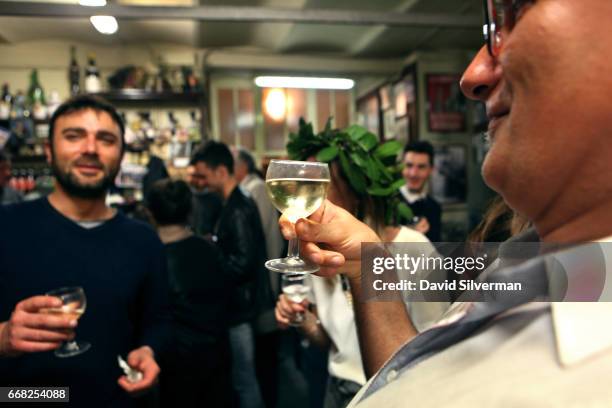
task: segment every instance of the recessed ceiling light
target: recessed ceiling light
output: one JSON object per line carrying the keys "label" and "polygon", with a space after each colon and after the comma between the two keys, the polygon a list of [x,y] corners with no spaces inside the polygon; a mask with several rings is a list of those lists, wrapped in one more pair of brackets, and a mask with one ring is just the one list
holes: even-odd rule
{"label": "recessed ceiling light", "polygon": [[118,29],[118,23],[114,16],[91,16],[90,20],[95,29],[101,33],[106,35],[110,35],[115,33]]}

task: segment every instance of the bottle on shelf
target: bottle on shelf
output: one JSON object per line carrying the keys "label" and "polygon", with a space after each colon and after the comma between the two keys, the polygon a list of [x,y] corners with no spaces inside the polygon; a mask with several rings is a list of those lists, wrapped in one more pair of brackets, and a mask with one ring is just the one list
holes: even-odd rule
{"label": "bottle on shelf", "polygon": [[47,110],[48,116],[51,117],[55,111],[59,106],[61,104],[61,100],[59,94],[57,90],[52,90],[49,95]]}
{"label": "bottle on shelf", "polygon": [[70,92],[72,96],[79,94],[81,90],[80,87],[80,69],[76,57],[76,48],[73,46],[71,46],[71,60],[69,68],[69,74]]}
{"label": "bottle on shelf", "polygon": [[18,90],[13,100],[11,107],[10,118],[18,120],[30,117],[30,111],[27,109],[25,96],[24,96],[22,91]]}
{"label": "bottle on shelf", "polygon": [[192,142],[196,143],[200,142],[201,138],[200,129],[200,121],[197,115],[197,111],[190,111],[191,123],[188,130],[189,136],[189,140]]}
{"label": "bottle on shelf", "polygon": [[38,77],[38,73],[37,69],[33,69],[30,76],[30,84],[27,97],[27,103],[31,110],[32,117],[37,120],[42,120],[46,119],[47,112],[46,111],[46,101],[43,89],[40,84]]}
{"label": "bottle on shelf", "polygon": [[2,93],[0,101],[0,120],[8,120],[10,116],[11,107],[12,103],[12,96],[11,96],[8,83],[4,83],[2,87]]}
{"label": "bottle on shelf", "polygon": [[99,71],[96,65],[95,58],[95,54],[91,53],[88,56],[88,65],[86,69],[85,82],[85,91],[88,93],[97,93],[101,91],[101,84]]}

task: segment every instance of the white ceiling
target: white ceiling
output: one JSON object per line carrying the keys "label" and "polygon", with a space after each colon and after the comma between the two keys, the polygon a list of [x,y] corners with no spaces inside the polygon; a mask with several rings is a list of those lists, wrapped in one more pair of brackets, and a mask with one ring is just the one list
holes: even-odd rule
{"label": "white ceiling", "polygon": [[[115,36],[104,36],[97,33],[86,18],[0,17],[0,42],[15,44],[28,41],[50,39],[80,41],[103,45],[122,44],[142,44],[148,42],[173,43],[201,48],[232,49],[246,48],[274,54],[327,55],[368,58],[400,58],[418,50],[455,49],[477,49],[482,43],[481,27],[475,26],[471,29],[427,28],[317,24],[225,22],[119,20],[120,30]],[[331,9],[401,13],[428,13],[472,16],[481,14],[482,0],[237,0],[200,0],[199,5],[246,6],[270,7],[289,9]],[[120,4],[157,5],[187,5],[193,0],[120,0]],[[75,0],[40,0],[49,3],[54,2],[75,3]]]}

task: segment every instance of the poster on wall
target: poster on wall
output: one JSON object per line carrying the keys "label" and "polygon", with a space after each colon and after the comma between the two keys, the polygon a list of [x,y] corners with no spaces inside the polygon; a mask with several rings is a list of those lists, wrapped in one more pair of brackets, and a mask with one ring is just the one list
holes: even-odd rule
{"label": "poster on wall", "polygon": [[426,82],[428,121],[428,127],[430,132],[463,132],[466,128],[466,100],[459,87],[460,75],[456,74],[431,74],[426,76]]}
{"label": "poster on wall", "polygon": [[393,102],[396,118],[396,131],[395,138],[402,143],[406,143],[416,138],[417,132],[417,120],[416,97],[415,76],[414,71],[406,73],[400,80],[393,84]]}
{"label": "poster on wall", "polygon": [[430,188],[432,196],[442,204],[465,203],[467,195],[466,147],[462,145],[435,145],[434,164],[434,171],[432,174],[430,182]]}

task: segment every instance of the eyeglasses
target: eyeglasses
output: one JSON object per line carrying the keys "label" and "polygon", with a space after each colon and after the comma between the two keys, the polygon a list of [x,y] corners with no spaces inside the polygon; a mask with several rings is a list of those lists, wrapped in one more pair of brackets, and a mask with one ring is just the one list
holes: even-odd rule
{"label": "eyeglasses", "polygon": [[511,31],[515,24],[517,14],[526,2],[523,0],[484,0],[485,19],[485,23],[483,27],[483,32],[488,50],[491,56],[495,57],[499,56],[502,47],[504,35]]}

